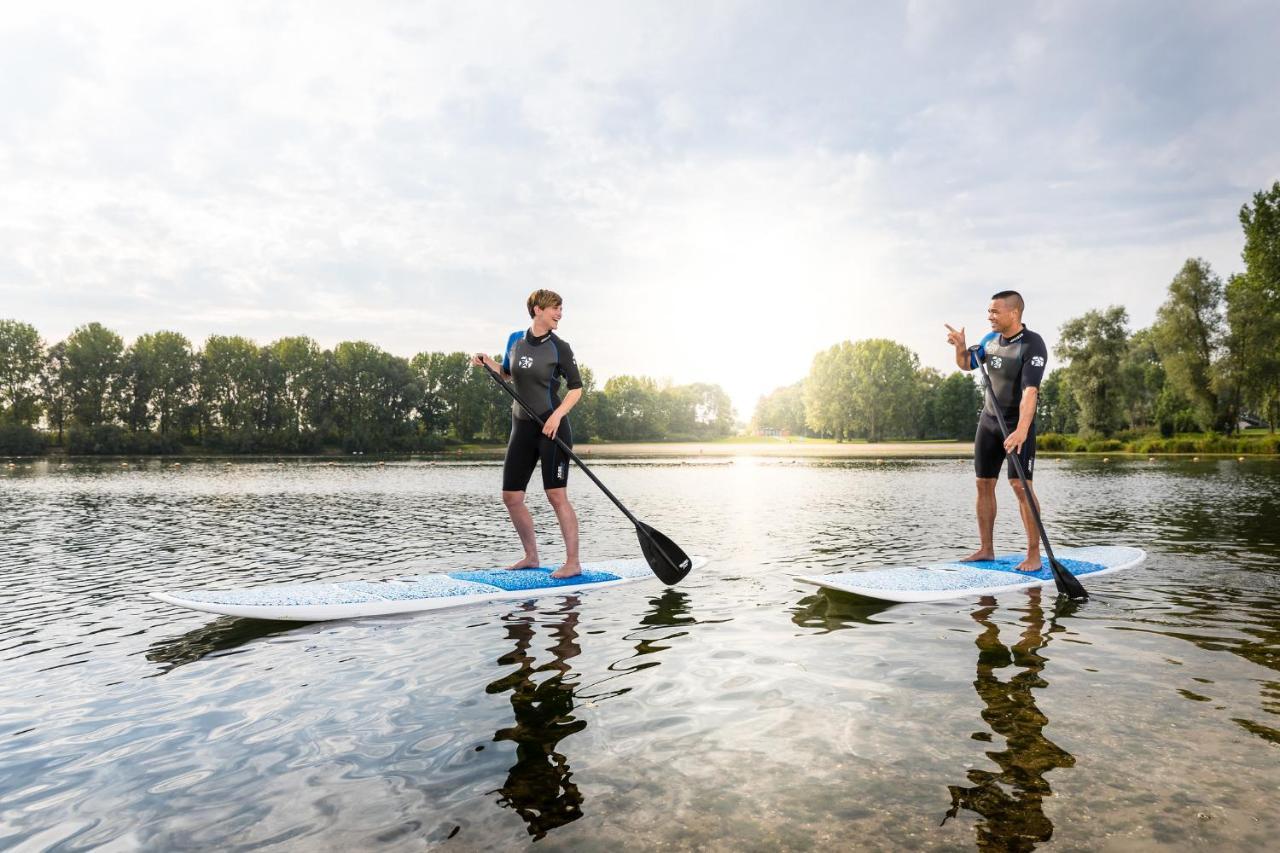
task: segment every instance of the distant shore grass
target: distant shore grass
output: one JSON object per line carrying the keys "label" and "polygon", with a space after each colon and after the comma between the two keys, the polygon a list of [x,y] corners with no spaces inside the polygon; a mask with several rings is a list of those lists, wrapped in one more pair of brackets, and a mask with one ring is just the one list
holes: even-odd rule
{"label": "distant shore grass", "polygon": [[1166,438],[1157,434],[1137,435],[1124,435],[1108,438],[1091,438],[1055,433],[1046,433],[1037,437],[1037,450],[1054,453],[1120,453],[1156,455],[1215,454],[1280,455],[1280,434],[1271,434],[1264,431],[1251,431],[1239,436],[1227,436],[1216,434],[1181,434]]}

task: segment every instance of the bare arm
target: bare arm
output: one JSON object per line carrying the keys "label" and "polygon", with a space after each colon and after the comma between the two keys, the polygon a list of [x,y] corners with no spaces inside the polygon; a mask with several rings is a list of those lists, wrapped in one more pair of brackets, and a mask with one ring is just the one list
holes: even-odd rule
{"label": "bare arm", "polygon": [[510,373],[502,369],[501,365],[494,361],[494,359],[488,355],[483,353],[475,353],[471,360],[472,365],[477,366],[486,365],[505,380],[510,381],[512,377]]}
{"label": "bare arm", "polygon": [[560,404],[547,419],[542,433],[550,437],[555,437],[557,431],[561,421],[582,397],[583,392],[582,388],[576,388],[568,391]]}
{"label": "bare arm", "polygon": [[1035,416],[1038,397],[1038,388],[1033,386],[1025,389],[1019,406],[1019,414],[1018,425],[1010,434],[1005,443],[1006,450],[1010,452],[1018,452],[1027,439],[1030,427]]}
{"label": "bare arm", "polygon": [[954,346],[956,363],[959,368],[966,371],[972,370],[963,327],[958,330],[947,324],[943,324],[948,330],[947,341]]}

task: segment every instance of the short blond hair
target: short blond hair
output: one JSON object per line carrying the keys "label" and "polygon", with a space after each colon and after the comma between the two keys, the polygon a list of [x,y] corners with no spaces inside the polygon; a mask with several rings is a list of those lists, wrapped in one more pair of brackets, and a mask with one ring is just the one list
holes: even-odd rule
{"label": "short blond hair", "polygon": [[562,299],[559,294],[547,289],[539,289],[530,294],[527,301],[527,307],[530,318],[535,316],[534,307],[542,308],[544,310],[562,305]]}

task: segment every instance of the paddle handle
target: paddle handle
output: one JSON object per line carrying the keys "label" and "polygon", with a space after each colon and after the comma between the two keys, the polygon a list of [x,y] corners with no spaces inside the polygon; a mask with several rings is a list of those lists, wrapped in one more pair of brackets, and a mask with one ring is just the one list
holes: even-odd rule
{"label": "paddle handle", "polygon": [[[552,438],[558,445],[583,471],[619,509],[629,520],[639,528],[642,524],[601,481],[561,438],[557,435]],[[536,421],[541,425],[545,426],[545,420],[534,411],[505,380],[488,365],[482,363],[483,367],[504,390]]]}

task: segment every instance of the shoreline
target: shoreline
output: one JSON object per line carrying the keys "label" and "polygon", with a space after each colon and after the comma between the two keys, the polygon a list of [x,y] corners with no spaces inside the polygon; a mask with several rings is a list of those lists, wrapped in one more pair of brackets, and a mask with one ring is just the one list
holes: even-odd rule
{"label": "shoreline", "polygon": [[[917,442],[847,443],[783,441],[763,442],[646,442],[586,443],[573,448],[585,460],[619,458],[646,459],[681,458],[727,458],[930,459],[972,459],[972,442]],[[501,459],[505,453],[505,445],[471,445],[432,452],[348,454],[329,453],[307,454],[219,454],[213,453],[74,455],[56,452],[35,456],[0,456],[0,468],[13,466],[18,461],[28,464],[41,460],[53,462],[108,460],[164,460],[177,462],[222,461],[312,461],[328,463],[390,460]],[[1280,459],[1277,455],[1269,453],[1231,452],[1167,452],[1038,450],[1041,458],[1160,459]]]}

